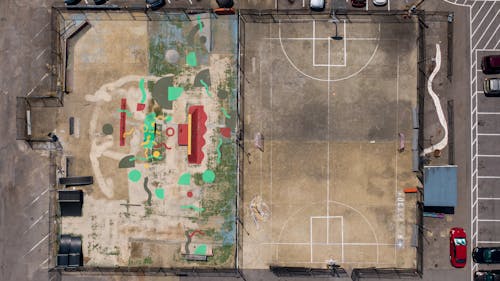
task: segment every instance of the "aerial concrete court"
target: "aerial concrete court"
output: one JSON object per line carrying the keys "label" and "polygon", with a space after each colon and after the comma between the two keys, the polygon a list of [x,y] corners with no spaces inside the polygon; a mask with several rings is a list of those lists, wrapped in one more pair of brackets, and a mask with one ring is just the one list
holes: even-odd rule
{"label": "aerial concrete court", "polygon": [[[237,171],[235,133],[237,124],[236,103],[236,56],[237,50],[236,17],[232,16],[216,19],[207,14],[194,15],[191,21],[169,14],[171,20],[161,19],[153,21],[127,19],[126,15],[114,14],[124,19],[104,20],[98,14],[86,13],[90,23],[69,42],[68,75],[68,86],[71,90],[57,116],[57,132],[64,149],[61,165],[70,160],[67,173],[71,176],[93,175],[95,184],[83,188],[85,193],[82,217],[63,217],[60,232],[82,236],[83,244],[84,266],[213,267],[234,268],[236,229],[234,221]],[[207,262],[186,261],[187,254],[209,257]],[[67,14],[64,18],[77,24],[82,17],[78,14]],[[68,129],[70,116],[74,118],[73,135]]]}
{"label": "aerial concrete court", "polygon": [[[412,108],[416,107],[417,23],[411,21],[399,23],[373,21],[368,15],[348,22],[341,20],[338,24],[338,34],[344,40],[331,40],[331,36],[335,35],[335,27],[331,20],[291,20],[273,23],[254,23],[247,21],[244,28],[245,36],[244,62],[246,73],[244,89],[245,147],[250,155],[244,163],[244,188],[245,228],[250,235],[243,235],[243,268],[266,268],[269,264],[290,266],[325,267],[330,258],[347,269],[355,267],[416,267],[416,256],[411,237],[416,215],[415,194],[404,194],[403,188],[418,186],[411,162]],[[255,135],[260,132],[264,137],[263,151],[254,147]],[[404,134],[406,150],[400,152],[400,133]]]}

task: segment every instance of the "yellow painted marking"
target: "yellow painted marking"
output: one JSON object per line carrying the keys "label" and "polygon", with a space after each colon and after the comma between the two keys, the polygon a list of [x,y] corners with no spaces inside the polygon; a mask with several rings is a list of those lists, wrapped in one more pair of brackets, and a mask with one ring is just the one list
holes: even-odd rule
{"label": "yellow painted marking", "polygon": [[192,136],[191,132],[192,124],[192,115],[190,114],[188,114],[188,155],[191,155],[191,141]]}
{"label": "yellow painted marking", "polygon": [[124,132],[123,134],[123,138],[124,138],[129,135],[130,135],[134,132],[135,128],[130,129],[128,132]]}

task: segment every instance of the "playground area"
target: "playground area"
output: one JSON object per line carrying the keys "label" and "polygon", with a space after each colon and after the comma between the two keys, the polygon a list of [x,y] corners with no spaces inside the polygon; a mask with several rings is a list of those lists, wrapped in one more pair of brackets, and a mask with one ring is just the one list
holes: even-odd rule
{"label": "playground area", "polygon": [[[61,217],[60,233],[82,237],[84,266],[95,267],[125,266],[183,268],[191,267],[230,268],[235,266],[236,237],[237,147],[235,140],[237,127],[237,17],[227,16],[216,19],[211,14],[197,14],[188,20],[169,15],[169,20],[138,20],[101,18],[98,13],[91,18],[92,13],[86,13],[87,18],[80,31],[68,41],[67,86],[70,91],[54,119],[57,128],[45,128],[56,134],[62,145],[64,154],[60,161],[59,177],[93,176],[94,184],[86,186],[65,188],[84,190],[84,200],[81,217]],[[83,15],[70,13],[63,16],[78,25]],[[48,133],[39,128],[38,134],[42,135]]]}
{"label": "playground area", "polygon": [[[265,269],[270,265],[326,268],[328,263],[333,262],[347,269],[374,267],[416,268],[416,253],[412,237],[416,216],[416,195],[403,193],[404,188],[418,186],[418,180],[412,171],[412,109],[417,106],[417,45],[418,24],[414,21],[402,22],[374,22],[367,16],[357,21],[340,19],[337,28],[331,20],[297,19],[262,23],[244,19],[244,59],[245,73],[243,98],[245,153],[243,187],[244,231],[242,268]],[[331,40],[335,34],[341,40]]]}

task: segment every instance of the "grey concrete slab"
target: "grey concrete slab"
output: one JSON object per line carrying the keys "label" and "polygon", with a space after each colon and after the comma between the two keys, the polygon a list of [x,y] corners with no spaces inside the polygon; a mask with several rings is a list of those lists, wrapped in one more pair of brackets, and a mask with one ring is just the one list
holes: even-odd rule
{"label": "grey concrete slab", "polygon": [[478,166],[479,178],[483,176],[500,176],[500,171],[498,168],[500,164],[500,158],[496,157],[481,157],[478,162]]}
{"label": "grey concrete slab", "polygon": [[478,116],[478,134],[500,134],[500,115],[496,114],[497,115],[490,114],[492,115],[482,115]]}
{"label": "grey concrete slab", "polygon": [[[486,247],[491,246],[498,247],[498,243],[500,242],[500,222],[483,221],[479,221],[478,226],[479,226],[478,235],[478,240],[479,242],[481,247]],[[483,202],[481,202],[482,206]]]}
{"label": "grey concrete slab", "polygon": [[481,203],[478,210],[479,211],[478,216],[479,220],[496,220],[500,221],[500,200],[481,200]]}
{"label": "grey concrete slab", "polygon": [[481,135],[479,136],[478,137],[478,145],[479,143],[478,153],[481,155],[500,155],[500,146],[496,145],[500,142],[500,135]]}
{"label": "grey concrete slab", "polygon": [[496,197],[500,197],[500,179],[490,178],[480,178],[478,182],[478,197],[481,198]]}

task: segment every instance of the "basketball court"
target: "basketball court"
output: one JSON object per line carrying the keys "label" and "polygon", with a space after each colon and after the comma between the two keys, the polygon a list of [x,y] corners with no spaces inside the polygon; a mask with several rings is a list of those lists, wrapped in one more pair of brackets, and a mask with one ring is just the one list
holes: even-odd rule
{"label": "basketball court", "polygon": [[[335,35],[335,25],[330,19],[316,20],[312,19],[277,21],[273,23],[246,22],[244,26],[244,58],[245,74],[242,94],[243,98],[245,153],[243,185],[244,230],[242,268],[266,268],[270,265],[316,267],[326,267],[329,259],[346,268],[363,267],[415,267],[416,255],[411,239],[416,210],[416,194],[405,194],[402,189],[416,186],[418,181],[412,170],[411,155],[412,109],[416,106],[417,22],[402,23],[378,22],[367,17],[352,21],[340,19],[337,25],[337,41],[330,38]],[[257,133],[262,133],[264,146],[262,151],[254,146]],[[400,152],[401,141],[406,149]]]}

